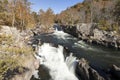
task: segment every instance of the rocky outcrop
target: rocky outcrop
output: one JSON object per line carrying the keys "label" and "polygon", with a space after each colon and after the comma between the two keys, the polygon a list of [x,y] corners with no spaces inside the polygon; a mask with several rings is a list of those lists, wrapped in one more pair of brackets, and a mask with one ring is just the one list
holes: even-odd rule
{"label": "rocky outcrop", "polygon": [[39,61],[34,59],[33,61],[33,59],[29,59],[29,61],[25,62],[27,61],[24,62],[26,66],[24,67],[28,68],[22,73],[17,73],[9,80],[30,80],[32,76],[32,74],[33,76],[36,70],[36,69],[40,68],[38,67],[39,65]]}
{"label": "rocky outcrop", "polygon": [[93,43],[101,44],[101,45],[113,47],[120,48],[120,37],[117,33],[116,31],[106,31],[98,29],[98,25],[94,23],[94,24],[89,23],[85,24],[86,23],[80,23],[82,24],[78,24],[75,26],[69,27],[71,26],[65,26],[61,25],[63,29],[65,32],[70,34],[74,36],[79,38],[80,39],[84,40],[88,42]]}
{"label": "rocky outcrop", "polygon": [[[4,66],[2,66],[2,63],[0,63],[0,70],[3,70],[0,73],[0,78],[2,75],[2,79],[1,77],[0,80],[30,80],[30,79],[36,70],[37,69],[39,68],[39,61],[33,56],[34,52],[28,44],[27,46],[27,43],[29,39],[32,34],[30,31],[30,30],[23,31],[21,32],[14,27],[5,26],[1,26],[0,33],[0,61],[3,61],[4,62]],[[6,66],[4,67],[6,68],[2,68],[2,67]],[[12,64],[9,64],[10,63]]]}
{"label": "rocky outcrop", "polygon": [[100,75],[99,74],[96,70],[95,70],[89,66],[88,62],[83,58],[79,60],[76,70],[76,73],[80,80],[106,80]]}
{"label": "rocky outcrop", "polygon": [[114,76],[112,77],[115,77],[120,80],[120,68],[115,65],[113,65],[110,72],[112,73],[110,74]]}
{"label": "rocky outcrop", "polygon": [[37,34],[50,33],[54,32],[54,29],[55,28],[51,27],[47,29],[45,25],[38,25],[33,29],[31,30],[36,34]]}
{"label": "rocky outcrop", "polygon": [[72,35],[73,36],[78,37],[77,29],[76,26],[72,26],[64,25],[59,25],[61,26],[63,31],[67,33]]}
{"label": "rocky outcrop", "polygon": [[76,69],[76,74],[79,79],[80,80],[120,80],[120,67],[118,67],[115,65],[114,64],[111,68],[103,69],[99,69],[99,70],[95,67],[93,67],[87,62],[88,61],[83,58],[81,58],[78,62]]}

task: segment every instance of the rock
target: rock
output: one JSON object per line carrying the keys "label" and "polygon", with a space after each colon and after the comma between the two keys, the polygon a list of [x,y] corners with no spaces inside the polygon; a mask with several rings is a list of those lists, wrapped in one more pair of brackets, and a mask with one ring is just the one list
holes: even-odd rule
{"label": "rock", "polygon": [[37,70],[39,68],[40,62],[39,60],[35,60],[34,64],[34,68]]}
{"label": "rock", "polygon": [[100,76],[98,72],[95,70],[91,68],[89,68],[89,73],[90,79],[88,80],[106,80],[101,76]]}
{"label": "rock", "polygon": [[120,68],[115,65],[113,65],[111,71],[112,76],[120,80]]}
{"label": "rock", "polygon": [[72,26],[66,25],[67,26],[61,25],[63,31],[67,33],[72,35],[73,36],[78,37],[77,27],[76,26]]}
{"label": "rock", "polygon": [[76,73],[79,78],[79,79],[84,80],[106,80],[101,76],[100,76],[98,72],[89,66],[88,62],[83,58],[79,60],[76,70]]}
{"label": "rock", "polygon": [[[26,41],[30,38],[29,36],[31,33],[30,34],[28,30],[24,31],[21,32],[14,27],[4,26],[2,26],[0,30],[0,35],[10,35],[12,37],[12,41],[8,41],[11,43],[9,44],[5,44],[8,45],[10,49],[14,49],[15,49],[15,53],[14,50],[12,51],[14,52],[8,51],[6,50],[6,52],[3,50],[4,51],[3,54],[4,52],[7,53],[5,52],[10,53],[5,55],[6,56],[5,59],[10,58],[7,56],[11,56],[13,59],[14,64],[11,64],[11,66],[14,65],[14,66],[13,70],[9,70],[9,67],[7,72],[6,70],[6,73],[3,75],[4,79],[5,80],[30,80],[30,79],[35,71],[35,70],[39,68],[39,61],[37,61],[33,55],[34,52],[31,49],[32,48],[25,43],[28,43],[24,41]],[[26,52],[23,51],[25,50],[22,51],[23,48],[27,49],[31,48],[29,49],[31,50],[26,50]],[[16,49],[19,49],[19,47],[22,52],[20,52]],[[0,46],[3,48],[4,46],[7,49],[7,47],[3,45]],[[5,58],[3,57],[5,56],[0,54],[1,55],[0,57],[1,57]],[[20,66],[18,66],[16,65],[20,64]],[[9,40],[9,36],[8,39],[6,40]],[[3,41],[5,41],[4,38]],[[1,48],[1,52],[2,50]],[[15,57],[15,61],[14,59]],[[8,61],[7,63],[9,63]],[[18,64],[16,64],[17,62]],[[2,61],[2,58],[1,59]],[[17,59],[18,58],[20,59]]]}
{"label": "rock", "polygon": [[[31,30],[34,31],[33,34],[37,35],[45,33],[50,33],[54,32],[54,30],[52,26],[54,25],[48,25],[50,26],[46,25],[44,25],[40,24],[42,25],[38,25],[33,29]],[[48,29],[48,27],[49,27],[49,28]]]}
{"label": "rock", "polygon": [[74,26],[71,26],[73,27],[66,25],[68,26],[65,25],[64,27],[62,24],[61,28],[62,27],[64,31],[65,32],[72,35],[73,36],[83,40],[87,42],[93,43],[91,42],[95,43],[94,42],[98,44],[105,45],[103,46],[111,47],[120,48],[120,35],[119,35],[114,31],[106,31],[98,29],[97,25],[98,26],[100,26],[94,23],[80,23],[82,24],[78,24]]}
{"label": "rock", "polygon": [[104,38],[104,34],[103,31],[97,30],[99,29],[94,29],[93,32],[94,34],[93,39],[100,40],[98,41],[105,40]]}
{"label": "rock", "polygon": [[23,73],[14,75],[14,78],[13,76],[11,80],[30,80],[35,71],[39,68],[39,61],[35,59],[32,59],[32,56],[29,60],[24,62],[24,66],[25,64],[28,69],[24,71],[26,72]]}
{"label": "rock", "polygon": [[77,31],[81,33],[83,37],[85,37],[93,34],[93,32],[92,32],[95,26],[92,26],[94,25],[90,23],[88,24],[83,23],[80,25],[75,26],[77,27]]}
{"label": "rock", "polygon": [[76,72],[78,76],[81,80],[89,80],[89,71],[88,73],[89,66],[84,58],[82,58],[79,62],[76,69]]}

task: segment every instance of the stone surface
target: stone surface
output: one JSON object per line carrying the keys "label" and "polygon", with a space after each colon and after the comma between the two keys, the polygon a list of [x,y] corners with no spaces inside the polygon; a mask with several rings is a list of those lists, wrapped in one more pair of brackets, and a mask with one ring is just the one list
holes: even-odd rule
{"label": "stone surface", "polygon": [[98,25],[94,23],[95,24],[87,23],[80,23],[82,24],[78,24],[76,25],[71,27],[69,26],[65,26],[61,25],[62,29],[63,27],[64,32],[68,33],[80,39],[82,39],[88,42],[92,42],[90,43],[94,42],[98,44],[102,44],[101,45],[113,47],[120,48],[120,36],[115,32],[117,31],[106,31],[98,29],[97,25],[98,27]]}
{"label": "stone surface", "polygon": [[111,69],[111,73],[113,77],[115,77],[120,80],[120,67],[118,67],[115,65],[113,65]]}
{"label": "stone surface", "polygon": [[88,62],[83,58],[79,60],[76,70],[76,73],[80,80],[106,80],[101,76],[100,76],[98,72],[89,66]]}
{"label": "stone surface", "polygon": [[[15,54],[13,55],[14,54],[10,53],[6,55],[10,55],[11,57],[13,56],[18,58],[21,59],[21,62],[17,62],[21,64],[23,68],[24,68],[22,72],[17,71],[17,69],[14,70],[16,71],[11,72],[9,71],[5,74],[9,79],[10,80],[30,80],[30,79],[32,76],[35,70],[39,68],[39,61],[35,59],[35,58],[32,53],[30,54],[26,53],[26,56],[25,54],[17,55],[19,54]],[[10,46],[14,47],[12,46],[17,47],[21,47],[25,46],[28,47],[28,45],[26,44],[28,41],[32,33],[31,34],[30,30],[23,31],[21,32],[15,28],[13,27],[6,26],[2,26],[0,30],[0,35],[5,34],[5,35],[9,35],[13,37],[14,41],[13,43],[9,45],[10,48]],[[5,45],[1,45],[2,47],[6,47]],[[4,79],[7,80],[8,79]]]}

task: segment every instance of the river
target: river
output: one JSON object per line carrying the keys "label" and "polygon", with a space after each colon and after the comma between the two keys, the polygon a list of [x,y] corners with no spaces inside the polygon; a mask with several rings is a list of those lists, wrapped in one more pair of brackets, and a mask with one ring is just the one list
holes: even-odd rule
{"label": "river", "polygon": [[42,42],[47,43],[53,43],[57,45],[63,45],[61,46],[67,47],[70,52],[73,53],[74,56],[80,59],[80,58],[84,58],[88,60],[87,61],[91,64],[91,66],[98,68],[96,69],[105,69],[113,65],[114,64],[120,67],[120,50],[118,50],[114,48],[109,48],[99,45],[93,44],[89,44],[81,40],[79,40],[76,38],[68,34],[63,32],[64,31],[57,31],[57,29],[54,33],[48,34],[42,34],[38,36],[34,37],[41,40]]}

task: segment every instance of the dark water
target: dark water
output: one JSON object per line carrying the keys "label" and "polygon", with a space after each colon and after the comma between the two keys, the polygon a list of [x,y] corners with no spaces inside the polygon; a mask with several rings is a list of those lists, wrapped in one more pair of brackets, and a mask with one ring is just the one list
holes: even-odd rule
{"label": "dark water", "polygon": [[82,41],[80,41],[74,37],[65,33],[61,31],[59,31],[53,34],[42,34],[38,36],[36,36],[37,40],[39,38],[43,42],[58,44],[68,48],[70,52],[72,52],[74,55],[75,56],[78,58],[84,58],[88,60],[90,64],[95,66],[99,68],[106,68],[112,66],[114,64],[120,67],[120,50],[115,49],[113,48],[109,48],[98,45],[88,44]]}

